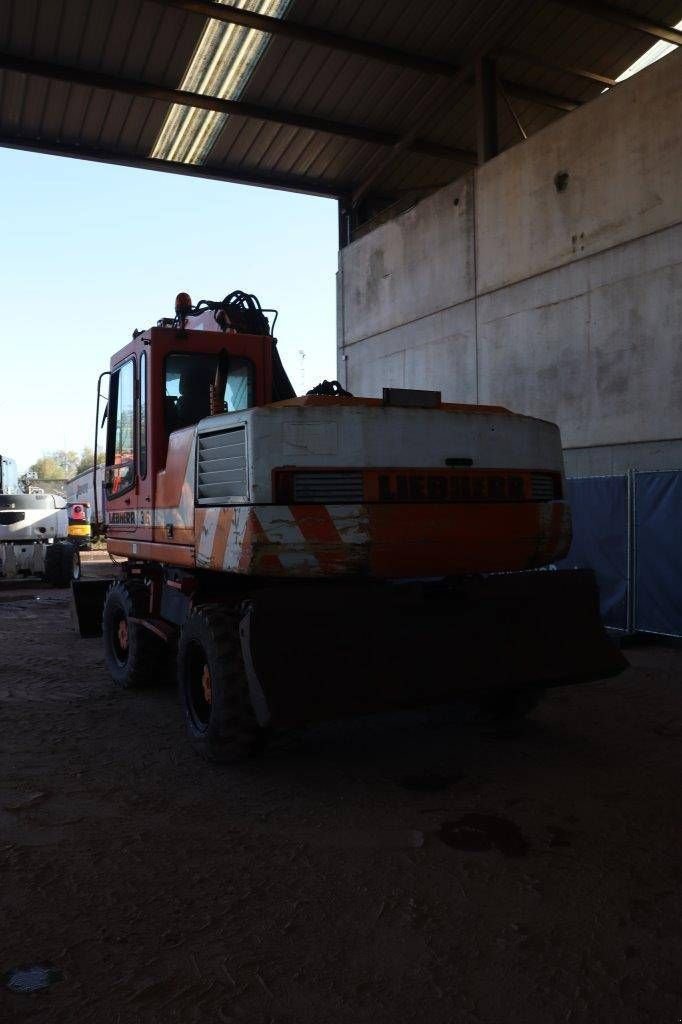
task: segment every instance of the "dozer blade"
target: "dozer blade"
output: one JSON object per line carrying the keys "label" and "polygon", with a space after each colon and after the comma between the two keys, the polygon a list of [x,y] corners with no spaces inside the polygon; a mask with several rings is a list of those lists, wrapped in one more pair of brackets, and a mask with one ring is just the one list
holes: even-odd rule
{"label": "dozer blade", "polygon": [[90,638],[102,636],[102,615],[107,592],[113,581],[113,578],[86,580],[76,580],[72,581],[71,615],[74,626],[83,638]]}
{"label": "dozer blade", "polygon": [[593,573],[583,570],[499,574],[446,582],[412,582],[396,584],[280,584],[257,593],[241,625],[242,643],[254,705],[261,723],[300,724],[340,715],[418,706],[510,689],[554,686],[591,681],[616,675],[628,666],[624,657],[606,635],[599,616],[598,593]]}

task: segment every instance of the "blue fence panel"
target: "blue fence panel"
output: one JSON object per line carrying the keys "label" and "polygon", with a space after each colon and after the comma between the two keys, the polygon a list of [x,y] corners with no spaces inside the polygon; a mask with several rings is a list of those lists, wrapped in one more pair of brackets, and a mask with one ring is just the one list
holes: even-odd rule
{"label": "blue fence panel", "polygon": [[626,475],[567,480],[567,495],[571,508],[573,524],[573,541],[567,557],[558,564],[559,568],[589,568],[594,570],[599,588],[602,619],[606,626],[621,630],[629,630],[629,510],[628,481]]}
{"label": "blue fence panel", "polygon": [[635,630],[682,637],[682,472],[636,473],[635,485]]}

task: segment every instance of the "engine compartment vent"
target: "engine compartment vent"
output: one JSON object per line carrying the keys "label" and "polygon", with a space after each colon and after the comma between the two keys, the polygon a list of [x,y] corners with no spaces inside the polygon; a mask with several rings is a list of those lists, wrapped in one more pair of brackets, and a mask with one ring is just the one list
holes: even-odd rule
{"label": "engine compartment vent", "polygon": [[199,435],[197,443],[197,499],[199,504],[220,504],[245,499],[247,494],[246,449],[246,428],[242,425],[231,429]]}
{"label": "engine compartment vent", "polygon": [[298,503],[363,503],[363,475],[361,471],[342,471],[340,472],[296,472],[292,474],[293,480],[293,502]]}
{"label": "engine compartment vent", "polygon": [[362,504],[364,499],[364,475],[362,470],[292,470],[276,470],[273,475],[273,489],[275,502],[281,504]]}
{"label": "engine compartment vent", "polygon": [[[561,497],[560,486],[555,475],[547,474],[533,473],[531,476],[531,496],[532,500],[545,501],[550,501]],[[557,493],[557,482],[558,484],[559,493]]]}

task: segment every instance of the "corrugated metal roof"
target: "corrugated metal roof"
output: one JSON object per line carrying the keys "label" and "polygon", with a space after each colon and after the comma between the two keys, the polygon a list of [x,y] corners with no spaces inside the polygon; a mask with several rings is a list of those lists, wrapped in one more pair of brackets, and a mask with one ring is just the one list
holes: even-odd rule
{"label": "corrugated metal roof", "polygon": [[[380,167],[370,192],[382,202],[453,179],[467,166],[467,161],[404,149],[383,167],[389,147],[313,127],[303,127],[229,113],[203,165],[183,167],[149,159],[172,101],[115,87],[122,78],[175,91],[183,80],[206,26],[206,17],[157,0],[5,0],[0,6],[0,50],[4,55],[113,76],[108,88],[54,79],[49,71],[0,70],[0,144],[197,174],[332,195],[350,195],[364,180],[369,168]],[[570,65],[614,79],[655,42],[650,36],[554,0],[422,0],[292,0],[284,19],[465,67],[477,53],[495,52],[500,78],[509,82],[508,101],[527,135],[565,114],[537,98],[519,98],[521,88],[585,103],[601,93],[603,84],[560,69]],[[238,99],[289,115],[304,115],[386,133],[396,139],[415,131],[428,142],[472,153],[476,147],[476,107],[472,67],[459,81],[299,39],[272,35]],[[682,0],[628,0],[627,10],[671,27],[682,18]],[[505,102],[498,102],[500,147],[518,143],[521,134]],[[239,5],[257,11],[259,0],[236,0]]]}

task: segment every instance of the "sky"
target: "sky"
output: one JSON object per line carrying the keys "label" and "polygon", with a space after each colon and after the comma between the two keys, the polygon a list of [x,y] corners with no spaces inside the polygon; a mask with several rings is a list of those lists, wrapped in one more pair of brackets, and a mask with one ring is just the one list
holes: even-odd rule
{"label": "sky", "polygon": [[172,314],[176,293],[187,290],[193,299],[220,299],[236,288],[257,294],[263,306],[280,309],[276,329],[280,353],[297,394],[336,374],[336,329],[337,209],[334,201],[245,186],[0,149],[0,299],[3,323],[0,347],[0,453],[15,459],[21,472],[43,454],[56,449],[80,450],[93,444],[96,386],[99,373],[109,368],[110,356],[127,343],[134,328],[143,329]]}

